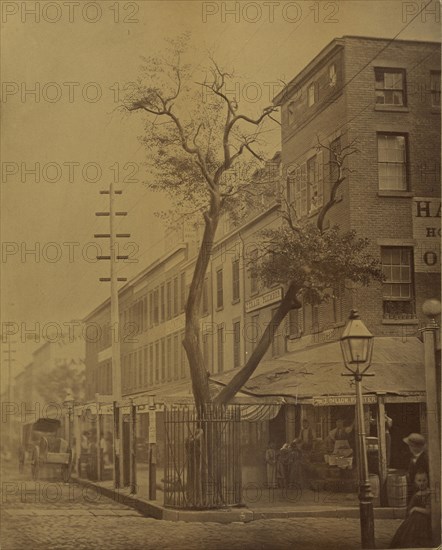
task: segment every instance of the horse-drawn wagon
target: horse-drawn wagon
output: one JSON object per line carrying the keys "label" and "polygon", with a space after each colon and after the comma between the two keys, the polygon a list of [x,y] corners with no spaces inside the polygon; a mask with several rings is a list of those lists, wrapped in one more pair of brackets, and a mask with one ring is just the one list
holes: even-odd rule
{"label": "horse-drawn wagon", "polygon": [[52,468],[59,468],[61,477],[64,482],[68,482],[70,478],[72,467],[72,452],[67,441],[59,436],[61,429],[61,423],[59,419],[41,418],[34,422],[27,423],[22,426],[21,443],[19,450],[19,471],[23,472],[26,465],[30,465],[33,480],[37,480],[42,467],[49,466]]}

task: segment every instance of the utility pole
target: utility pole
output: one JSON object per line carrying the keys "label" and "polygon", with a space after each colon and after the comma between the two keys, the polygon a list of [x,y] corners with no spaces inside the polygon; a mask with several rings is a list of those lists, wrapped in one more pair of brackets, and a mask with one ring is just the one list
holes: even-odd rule
{"label": "utility pole", "polygon": [[16,353],[16,349],[11,349],[11,345],[17,343],[12,341],[8,335],[7,342],[7,349],[3,351],[7,356],[6,360],[8,363],[8,405],[10,413],[8,416],[8,424],[7,428],[8,438],[8,444],[11,451],[12,444],[12,439],[14,431],[13,428],[12,411],[14,410],[13,403],[13,394],[12,371],[12,363],[16,360],[10,356],[11,354]]}
{"label": "utility pole", "polygon": [[[105,195],[109,195],[109,212],[96,212],[96,216],[108,216],[110,232],[106,234],[94,234],[95,238],[109,238],[110,255],[102,256],[97,256],[97,260],[110,260],[110,277],[105,277],[99,278],[100,282],[110,282],[111,289],[111,314],[112,358],[112,391],[114,406],[114,488],[120,488],[123,469],[123,440],[121,371],[120,331],[119,314],[118,289],[118,282],[124,282],[128,279],[124,277],[117,277],[116,268],[116,264],[118,260],[128,259],[128,255],[118,255],[118,247],[116,239],[121,238],[128,238],[131,234],[123,233],[116,233],[115,228],[115,216],[126,216],[127,212],[115,211],[115,195],[122,195],[122,190],[114,190],[114,183],[112,179],[108,190],[101,190],[100,194]],[[97,411],[97,421],[98,419],[98,409]]]}

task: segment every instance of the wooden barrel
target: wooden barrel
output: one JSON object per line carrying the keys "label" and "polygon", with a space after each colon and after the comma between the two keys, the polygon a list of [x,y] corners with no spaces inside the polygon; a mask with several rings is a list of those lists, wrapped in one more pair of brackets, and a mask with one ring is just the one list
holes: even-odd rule
{"label": "wooden barrel", "polygon": [[369,474],[369,480],[373,497],[373,506],[375,506],[379,507],[380,505],[380,485],[379,476],[375,474]]}
{"label": "wooden barrel", "polygon": [[391,507],[405,507],[407,503],[407,479],[405,475],[401,474],[389,473],[387,479],[387,491],[388,505]]}

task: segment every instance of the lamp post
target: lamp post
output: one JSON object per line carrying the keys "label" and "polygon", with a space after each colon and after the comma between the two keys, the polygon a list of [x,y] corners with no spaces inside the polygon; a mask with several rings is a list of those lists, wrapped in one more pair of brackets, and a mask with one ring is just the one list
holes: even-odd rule
{"label": "lamp post", "polygon": [[364,549],[375,549],[373,502],[373,497],[368,475],[368,466],[362,392],[362,380],[364,376],[375,376],[366,372],[370,366],[373,348],[373,336],[360,319],[357,310],[351,310],[349,321],[342,334],[340,341],[345,367],[349,372],[342,375],[354,377],[356,389],[356,412],[359,446],[359,495],[361,538],[361,544]]}
{"label": "lamp post", "polygon": [[431,521],[433,542],[436,547],[441,543],[441,520],[440,495],[440,474],[441,468],[440,445],[440,423],[438,397],[439,388],[438,387],[436,371],[436,334],[439,328],[435,318],[441,311],[441,303],[437,300],[431,299],[424,302],[422,309],[424,314],[428,317],[429,321],[421,331],[423,335],[424,351],[424,364],[425,370],[427,418],[428,442],[429,476],[432,488],[431,493]]}

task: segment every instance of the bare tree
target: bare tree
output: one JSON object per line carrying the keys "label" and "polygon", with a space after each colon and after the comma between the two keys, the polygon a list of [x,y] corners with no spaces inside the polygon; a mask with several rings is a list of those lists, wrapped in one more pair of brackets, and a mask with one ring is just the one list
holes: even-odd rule
{"label": "bare tree", "polygon": [[228,83],[234,76],[223,71],[212,56],[206,76],[202,81],[194,82],[191,67],[181,62],[186,46],[186,37],[171,43],[168,58],[145,58],[141,77],[138,84],[126,101],[125,108],[131,111],[143,112],[149,116],[143,140],[150,151],[153,176],[150,186],[170,194],[180,209],[200,213],[204,221],[204,232],[196,261],[185,310],[185,335],[183,343],[189,362],[194,397],[197,407],[202,410],[211,400],[207,371],[200,345],[200,308],[204,280],[212,251],[221,214],[226,211],[241,208],[246,198],[250,201],[250,179],[246,175],[251,169],[250,159],[262,163],[263,156],[259,149],[260,137],[265,121],[270,120],[275,109],[272,105],[253,116],[240,112],[237,98],[228,96]]}
{"label": "bare tree", "polygon": [[204,223],[204,231],[196,261],[185,310],[185,335],[183,343],[187,354],[196,406],[201,410],[211,401],[218,405],[227,404],[253,374],[271,343],[276,330],[291,309],[301,308],[302,299],[325,300],[335,278],[368,284],[371,279],[380,279],[381,275],[376,261],[366,253],[367,242],[350,233],[341,234],[338,228],[324,229],[326,215],[336,202],[337,191],[345,178],[344,159],[357,151],[354,142],[340,150],[333,150],[318,142],[318,148],[329,149],[331,162],[335,164],[337,176],[332,184],[328,200],[318,212],[316,225],[301,223],[290,205],[281,212],[287,224],[264,235],[262,259],[257,273],[266,284],[280,283],[286,290],[277,310],[246,364],[212,401],[210,393],[208,375],[200,344],[200,308],[204,280],[213,248],[220,217],[225,211],[233,215],[257,198],[260,180],[256,166],[264,160],[260,148],[265,122],[277,122],[273,116],[276,108],[270,105],[254,116],[240,112],[238,99],[227,92],[233,75],[223,70],[211,56],[205,79],[195,82],[191,66],[181,63],[187,44],[185,37],[171,43],[168,58],[145,58],[139,83],[125,103],[126,110],[142,112],[148,115],[143,141],[149,149],[151,178],[150,188],[168,192],[180,210],[200,215]]}

